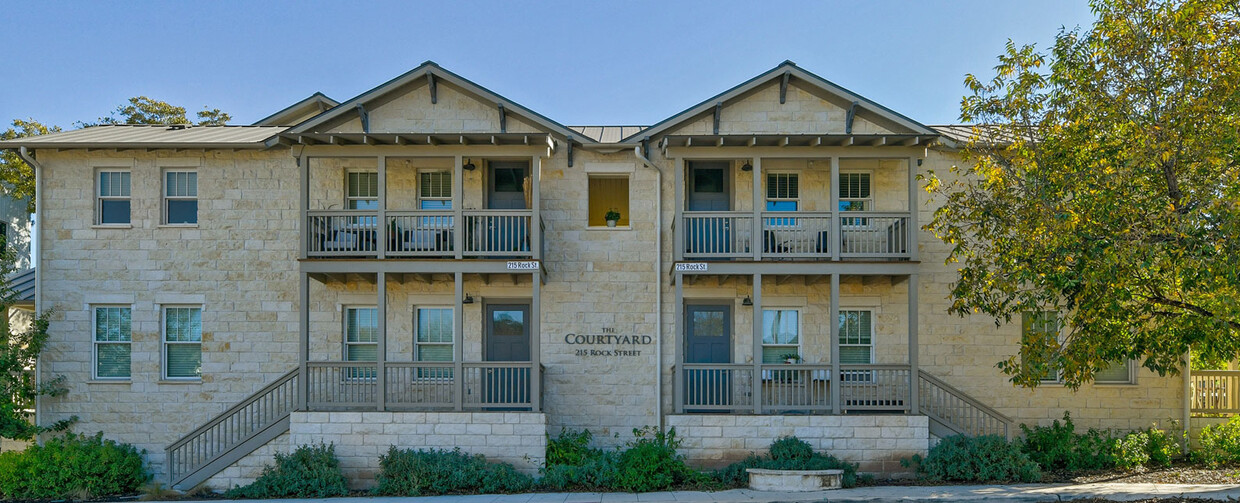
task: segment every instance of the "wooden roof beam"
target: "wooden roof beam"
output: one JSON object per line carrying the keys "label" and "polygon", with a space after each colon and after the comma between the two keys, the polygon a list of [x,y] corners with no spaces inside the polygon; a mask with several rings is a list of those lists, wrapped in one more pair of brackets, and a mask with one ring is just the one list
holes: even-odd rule
{"label": "wooden roof beam", "polygon": [[437,104],[437,87],[436,80],[434,74],[428,71],[427,74],[428,84],[430,96],[431,104]]}

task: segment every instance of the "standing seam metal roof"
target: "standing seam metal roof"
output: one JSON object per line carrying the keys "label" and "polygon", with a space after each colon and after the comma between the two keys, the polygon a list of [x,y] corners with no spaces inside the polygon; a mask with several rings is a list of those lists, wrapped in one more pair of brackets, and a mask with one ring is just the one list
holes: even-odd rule
{"label": "standing seam metal roof", "polygon": [[121,146],[138,147],[204,146],[242,148],[264,148],[263,141],[286,129],[282,126],[188,126],[183,127],[164,125],[101,125],[45,135],[19,138],[0,142],[0,148],[13,148],[25,146],[32,148],[73,148]]}

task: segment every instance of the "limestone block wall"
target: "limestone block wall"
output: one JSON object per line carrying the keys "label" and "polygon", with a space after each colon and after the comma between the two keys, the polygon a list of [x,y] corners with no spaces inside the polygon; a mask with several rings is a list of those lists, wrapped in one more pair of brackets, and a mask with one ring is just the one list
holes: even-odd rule
{"label": "limestone block wall", "polygon": [[668,415],[667,425],[676,429],[678,439],[683,441],[680,451],[692,465],[708,467],[722,467],[752,454],[764,454],[772,442],[783,436],[795,436],[808,443],[817,451],[824,451],[845,461],[858,464],[861,472],[893,474],[909,474],[908,469],[900,466],[900,460],[918,454],[925,456],[929,448],[928,419],[924,416],[885,415],[837,416],[713,415]]}
{"label": "limestone block wall", "polygon": [[[50,339],[42,357],[42,379],[65,375],[68,394],[40,400],[39,421],[46,423],[77,415],[77,432],[103,431],[106,437],[144,448],[157,481],[164,477],[164,447],[297,365],[297,320],[298,180],[296,164],[287,151],[186,153],[160,152],[39,151],[44,186],[41,278],[44,307],[55,309],[49,328]],[[162,306],[188,304],[202,307],[202,380],[172,381],[163,379]],[[129,305],[132,316],[132,378],[120,381],[93,381],[92,305]],[[192,169],[198,172],[199,225],[192,227],[161,226],[163,169]],[[109,227],[94,226],[96,169],[119,168],[131,170],[131,226]]]}
{"label": "limestone block wall", "polygon": [[485,455],[488,460],[509,463],[521,471],[533,475],[544,462],[546,446],[546,417],[543,413],[513,412],[297,412],[290,417],[289,447],[322,443],[333,444],[342,469],[354,489],[372,488],[379,469],[379,457],[386,454],[391,446],[403,449],[461,449],[464,453]]}
{"label": "limestone block wall", "polygon": [[[846,128],[847,104],[837,104],[819,97],[798,86],[795,82],[788,86],[785,104],[779,102],[779,81],[772,82],[759,87],[737,100],[724,104],[720,114],[720,134],[779,134],[824,133],[843,134]],[[713,113],[675,129],[669,135],[713,134]],[[879,134],[892,132],[861,116],[854,117],[852,132],[856,134]],[[859,115],[865,115],[863,108]]]}
{"label": "limestone block wall", "polygon": [[202,484],[215,491],[224,491],[239,486],[248,485],[256,480],[265,466],[274,465],[274,457],[275,453],[289,454],[296,446],[290,443],[290,433],[284,433],[244,457],[207,480]]}

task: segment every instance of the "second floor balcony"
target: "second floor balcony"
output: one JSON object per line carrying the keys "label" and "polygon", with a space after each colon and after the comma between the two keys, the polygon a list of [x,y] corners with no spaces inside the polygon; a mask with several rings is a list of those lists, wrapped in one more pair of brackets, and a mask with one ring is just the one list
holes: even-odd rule
{"label": "second floor balcony", "polygon": [[530,239],[536,233],[541,237],[544,227],[541,220],[535,220],[533,210],[492,210],[463,210],[459,213],[449,210],[393,210],[382,212],[382,220],[378,210],[316,210],[307,212],[307,256],[314,257],[385,258],[538,258],[543,254],[533,246],[543,241]]}
{"label": "second floor balcony", "polygon": [[908,212],[849,211],[843,212],[758,212],[747,212],[685,211],[681,216],[685,239],[682,253],[685,259],[747,259],[758,260],[791,259],[826,260],[837,259],[885,259],[906,260],[910,258],[910,244],[915,242]]}

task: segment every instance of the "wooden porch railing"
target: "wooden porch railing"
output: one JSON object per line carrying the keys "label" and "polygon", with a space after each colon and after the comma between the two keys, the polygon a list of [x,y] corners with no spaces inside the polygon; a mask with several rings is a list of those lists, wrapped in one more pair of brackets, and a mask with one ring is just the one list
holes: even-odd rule
{"label": "wooden porch railing", "polygon": [[170,486],[194,486],[253,450],[245,448],[250,444],[263,444],[287,430],[289,414],[296,408],[298,369],[294,369],[247,398],[216,416],[201,426],[170,445],[166,449]]}
{"label": "wooden porch railing", "polygon": [[[532,380],[542,378],[541,368],[527,362],[461,362],[459,377],[455,362],[385,362],[384,400],[383,411],[521,409],[539,411],[542,403],[533,394]],[[307,406],[310,411],[340,411],[379,410],[378,389],[378,364],[371,362],[309,362],[307,380]]]}
{"label": "wooden porch railing", "polygon": [[920,412],[939,422],[956,433],[972,436],[991,435],[999,435],[1011,439],[1013,420],[976,400],[941,380],[921,370],[919,378],[919,396]]}
{"label": "wooden porch railing", "polygon": [[309,257],[329,258],[333,257],[376,258],[382,248],[385,257],[400,258],[422,257],[435,258],[457,257],[458,249],[463,257],[540,258],[542,249],[541,242],[537,250],[532,248],[531,232],[537,230],[541,236],[544,231],[541,222],[536,230],[532,226],[533,210],[463,210],[464,228],[459,237],[464,243],[458,243],[458,232],[455,212],[448,210],[385,210],[385,222],[379,222],[377,210],[315,210],[306,212],[306,250]]}
{"label": "wooden porch railing", "polygon": [[1190,373],[1191,393],[1190,413],[1195,415],[1202,414],[1240,414],[1240,370],[1195,370]]}

